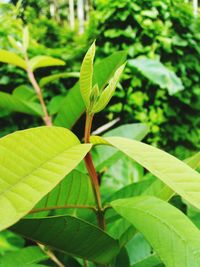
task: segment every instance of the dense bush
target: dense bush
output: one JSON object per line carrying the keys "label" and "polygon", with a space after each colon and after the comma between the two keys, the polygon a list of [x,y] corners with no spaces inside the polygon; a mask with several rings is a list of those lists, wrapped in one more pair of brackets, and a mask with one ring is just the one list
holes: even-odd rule
{"label": "dense bush", "polygon": [[[137,0],[104,1],[98,0],[96,6],[96,10],[93,15],[89,32],[91,39],[97,38],[97,43],[99,48],[98,53],[101,56],[110,55],[113,51],[122,49],[127,50],[129,58],[134,58],[141,55],[144,55],[150,58],[158,58],[167,66],[174,70],[178,76],[182,79],[185,90],[173,96],[169,96],[168,92],[151,83],[139,73],[135,70],[129,69],[124,77],[122,89],[115,94],[115,99],[112,106],[108,110],[108,118],[119,116],[126,122],[140,121],[149,123],[151,129],[151,133],[148,138],[148,142],[161,146],[179,156],[184,157],[183,147],[190,151],[199,149],[200,119],[198,115],[200,104],[200,89],[199,85],[200,75],[200,69],[199,65],[200,55],[200,36],[199,32],[200,22],[199,18],[195,20],[190,6],[182,3],[184,1],[170,0],[159,1]],[[175,150],[175,144],[179,144],[179,147]],[[96,29],[94,26],[96,22]]]}

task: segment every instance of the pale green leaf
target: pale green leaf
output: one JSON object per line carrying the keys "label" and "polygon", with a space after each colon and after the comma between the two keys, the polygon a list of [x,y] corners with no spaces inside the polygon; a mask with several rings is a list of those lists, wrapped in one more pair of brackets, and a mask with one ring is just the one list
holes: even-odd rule
{"label": "pale green leaf", "polygon": [[137,262],[130,267],[164,267],[164,265],[162,264],[160,259],[154,254],[151,255]]}
{"label": "pale green leaf", "polygon": [[26,51],[29,45],[29,31],[27,25],[23,30],[23,49]]}
{"label": "pale green leaf", "polygon": [[26,70],[26,64],[25,60],[24,60],[16,54],[12,52],[10,52],[6,50],[0,49],[0,62],[1,62],[14,65],[23,69]]}
{"label": "pale green leaf", "polygon": [[50,217],[38,219],[23,219],[18,223],[11,228],[15,232],[28,238],[32,240],[37,241],[54,249],[59,250],[69,255],[78,257],[97,262],[103,264],[110,262],[114,256],[118,253],[119,249],[118,242],[112,238],[107,234],[97,227],[82,220],[74,217],[68,216],[60,216],[56,217]]}
{"label": "pale green leaf", "polygon": [[3,109],[9,110],[11,112],[19,112],[32,115],[43,116],[43,113],[40,105],[39,104],[28,100],[27,102],[25,99],[21,99],[18,97],[16,97],[16,94],[11,95],[11,94],[0,92],[0,108]]}
{"label": "pale green leaf", "polygon": [[12,36],[8,36],[8,39],[13,48],[17,49],[18,51],[22,52],[22,44],[14,39]]}
{"label": "pale green leaf", "polygon": [[30,59],[32,60],[29,61],[31,69],[32,69],[32,71],[36,70],[36,69],[45,67],[65,65],[65,62],[62,60],[48,56],[36,56]]}
{"label": "pale green leaf", "polygon": [[156,84],[157,84],[162,88],[167,89],[170,95],[172,95],[184,89],[183,84],[180,78],[172,71],[163,65],[160,61],[154,60],[147,58],[145,58],[141,57],[143,58],[138,58],[133,60],[129,60],[128,62],[130,67],[133,67],[137,69],[146,77],[151,81]]}
{"label": "pale green leaf", "polygon": [[119,67],[116,71],[114,75],[107,86],[103,91],[100,96],[99,99],[92,109],[92,112],[95,113],[96,113],[104,109],[107,105],[113,95],[117,85],[120,77],[125,67],[125,63]]}
{"label": "pale green leaf", "polygon": [[43,87],[47,84],[59,79],[68,78],[79,78],[80,76],[79,72],[64,72],[66,73],[61,73],[55,74],[48,76],[45,77],[40,80],[39,83],[40,86]]}
{"label": "pale green leaf", "polygon": [[40,200],[60,182],[68,173],[72,171],[76,166],[84,157],[91,147],[91,144],[81,144],[75,135],[66,129],[57,127],[39,127],[17,132],[0,139],[0,215],[1,219],[0,224],[0,230],[2,230],[16,222],[30,211],[36,204]]}
{"label": "pale green leaf", "polygon": [[42,251],[38,246],[30,246],[28,247],[27,247],[15,252],[9,252],[0,257],[0,267],[7,267],[22,266],[23,264],[29,266],[29,265],[34,263],[38,263],[47,259],[49,259],[48,258],[47,254]]}
{"label": "pale green leaf", "polygon": [[200,232],[186,216],[177,209],[166,202],[151,196],[144,197],[137,197],[129,199],[117,200],[111,203],[112,207],[123,217],[131,223],[142,233],[152,246],[155,251],[162,261],[167,267],[186,267],[191,266],[196,267],[200,266]]}
{"label": "pale green leaf", "polygon": [[89,107],[90,101],[90,96],[92,87],[93,75],[93,64],[95,53],[95,42],[93,42],[93,43],[90,47],[85,56],[82,63],[80,73],[80,91],[86,107]]}
{"label": "pale green leaf", "polygon": [[184,199],[197,208],[200,208],[200,174],[183,162],[179,160],[173,156],[159,149],[141,142],[124,138],[116,137],[110,137],[102,138],[98,137],[94,137],[90,140],[95,143],[100,143],[109,144],[115,147],[140,164],[161,180],[167,185],[175,192],[184,198]]}
{"label": "pale green leaf", "polygon": [[[79,87],[80,83],[78,82],[68,93],[67,95],[62,102],[58,113],[54,121],[54,125],[61,126],[68,128],[72,128],[73,126],[81,116],[85,109],[85,105],[81,96]],[[94,65],[93,85],[94,84],[98,83],[99,87],[100,88],[102,88],[106,85],[113,75],[118,67],[124,63],[126,59],[126,53],[123,51],[119,51],[117,52],[116,52],[110,56],[102,60],[98,63]]]}

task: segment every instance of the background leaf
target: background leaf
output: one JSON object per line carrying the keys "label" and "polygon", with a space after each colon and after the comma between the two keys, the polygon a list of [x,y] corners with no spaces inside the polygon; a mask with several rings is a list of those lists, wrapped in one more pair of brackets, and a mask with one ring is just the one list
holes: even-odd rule
{"label": "background leaf", "polygon": [[162,88],[167,89],[170,95],[172,95],[184,89],[181,79],[177,77],[175,73],[163,65],[160,61],[154,60],[147,58],[136,58],[138,59],[129,60],[128,62],[130,67],[133,67],[140,71],[141,73],[151,81],[156,84],[157,84]]}

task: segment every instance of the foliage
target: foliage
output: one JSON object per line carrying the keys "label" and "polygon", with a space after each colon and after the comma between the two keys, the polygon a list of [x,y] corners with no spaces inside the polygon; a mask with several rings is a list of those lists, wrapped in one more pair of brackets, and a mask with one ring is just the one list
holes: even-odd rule
{"label": "foliage", "polygon": [[127,51],[128,58],[136,60],[140,56],[149,58],[159,60],[171,70],[175,72],[182,81],[185,90],[171,96],[171,92],[164,91],[162,85],[156,86],[152,79],[148,80],[143,72],[140,74],[140,69],[133,68],[128,64],[126,72],[121,81],[122,85],[121,89],[116,92],[114,100],[107,110],[107,115],[110,119],[121,116],[124,122],[141,122],[148,123],[150,127],[150,135],[148,135],[147,141],[156,145],[163,147],[168,151],[170,151],[183,158],[190,153],[199,149],[200,123],[198,114],[199,110],[200,96],[199,82],[200,72],[199,64],[200,56],[200,52],[199,48],[200,38],[199,32],[200,22],[199,18],[194,18],[190,5],[178,0],[151,1],[145,0],[128,0],[110,1],[96,0],[96,9],[91,20],[91,25],[88,31],[89,38],[96,38],[98,46],[97,53],[100,56],[108,55],[116,50],[122,49]]}
{"label": "foliage", "polygon": [[[26,29],[24,35],[24,41],[20,46],[24,59],[20,58],[18,65],[25,70],[34,90],[30,93],[27,87],[18,88],[14,93],[9,95],[11,104],[9,112],[25,112],[25,109],[15,109],[23,106],[19,100],[23,98],[23,103],[35,97],[35,101],[41,108],[37,115],[41,118],[46,126],[32,128],[10,134],[0,139],[0,213],[1,217],[0,230],[8,229],[12,232],[1,232],[0,241],[4,242],[5,251],[1,251],[0,266],[50,266],[84,266],[97,266],[114,267],[147,266],[152,267],[156,265],[169,267],[180,266],[184,267],[200,265],[199,249],[200,239],[200,232],[198,228],[199,204],[200,174],[193,169],[200,167],[200,154],[198,153],[187,159],[185,163],[171,155],[155,147],[146,144],[141,141],[148,132],[148,126],[141,124],[126,124],[108,132],[102,136],[91,136],[93,117],[107,105],[114,92],[125,65],[125,56],[123,52],[115,53],[93,66],[95,43],[88,50],[81,66],[80,81],[70,92],[77,92],[78,98],[71,111],[76,109],[75,104],[82,105],[75,116],[71,118],[71,123],[68,127],[74,125],[80,115],[86,110],[84,145],[80,142],[77,136],[69,130],[61,126],[68,116],[65,97],[61,105],[62,109],[56,108],[55,117],[51,115],[43,97],[43,93],[34,76],[34,68],[47,66],[51,63],[64,63],[56,59],[42,56],[42,61],[29,59],[26,50],[28,42]],[[105,174],[109,168],[118,165],[119,160],[129,163],[128,171],[135,173],[127,184],[120,184],[120,190],[113,188],[105,193],[106,183],[100,192],[101,181],[107,179]],[[183,212],[177,207],[167,202],[176,194],[183,199],[177,205],[185,202],[187,206],[187,212]],[[18,61],[12,61],[9,52],[4,52],[3,56],[0,61],[17,65]],[[12,233],[17,233],[38,245],[23,247],[23,239]],[[15,241],[12,246],[7,242],[6,235],[13,237]],[[73,101],[74,94],[67,94],[67,102]],[[62,118],[61,123],[56,119],[59,114]],[[128,177],[125,171],[122,175],[124,180]],[[179,81],[170,73],[173,81]],[[143,167],[150,173],[145,174]],[[168,71],[164,67],[164,72],[168,75]],[[193,224],[191,220],[195,221],[197,225]],[[112,173],[113,180],[116,174]],[[14,257],[18,259],[13,262]]]}

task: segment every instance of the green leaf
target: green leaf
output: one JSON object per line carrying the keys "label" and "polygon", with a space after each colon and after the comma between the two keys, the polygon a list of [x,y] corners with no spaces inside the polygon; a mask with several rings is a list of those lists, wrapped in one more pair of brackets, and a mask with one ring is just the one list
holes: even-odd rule
{"label": "green leaf", "polygon": [[27,247],[15,252],[9,252],[0,257],[0,267],[10,267],[19,266],[27,264],[27,266],[34,263],[38,263],[47,259],[48,259],[48,257],[39,247],[35,246],[29,246],[31,247]]}
{"label": "green leaf", "polygon": [[93,74],[93,64],[95,53],[95,42],[93,42],[93,43],[90,47],[85,56],[82,63],[80,73],[80,91],[84,102],[86,107],[89,107],[90,103],[90,96],[92,88]]}
{"label": "green leaf", "polygon": [[23,49],[26,51],[29,45],[29,31],[27,25],[23,30]]}
{"label": "green leaf", "polygon": [[177,209],[166,202],[154,197],[147,196],[145,197],[137,197],[129,199],[117,200],[111,203],[112,207],[123,217],[131,223],[142,233],[152,246],[157,254],[162,260],[163,263],[168,267],[186,267],[190,266],[197,267],[200,265],[200,232],[186,216]]}
{"label": "green leaf", "polygon": [[[54,125],[61,126],[68,128],[72,128],[73,126],[80,117],[84,111],[85,110],[85,106],[82,97],[80,93],[79,82],[69,91],[69,92],[63,101],[62,101],[60,109],[54,121]],[[98,84],[99,88],[103,88],[109,81],[112,77],[115,72],[118,68],[120,66],[125,62],[126,58],[126,52],[120,51],[119,51],[104,59],[97,64],[94,65],[93,84]]]}
{"label": "green leaf", "polygon": [[128,62],[130,67],[133,67],[137,69],[147,78],[154,83],[159,85],[162,88],[167,89],[170,95],[172,95],[184,89],[184,87],[181,80],[174,72],[170,70],[166,67],[159,61],[146,58],[136,58],[138,59],[130,60]]}
{"label": "green leaf", "polygon": [[110,262],[114,256],[118,253],[119,249],[118,242],[112,238],[107,234],[97,227],[82,220],[74,217],[68,216],[59,216],[57,217],[50,217],[38,219],[23,219],[18,223],[11,228],[15,232],[28,238],[32,240],[37,241],[54,249],[59,250],[69,255],[82,258],[93,261],[103,264]]}
{"label": "green leaf", "polygon": [[10,231],[6,230],[1,232],[0,233],[0,255],[2,255],[6,252],[15,251],[17,251],[24,247],[25,243],[24,239],[20,236],[13,233]]}
{"label": "green leaf", "polygon": [[0,215],[1,219],[0,224],[0,230],[4,229],[16,222],[30,211],[34,207],[36,203],[57,185],[83,158],[90,149],[92,145],[88,144],[81,144],[75,135],[66,129],[57,127],[39,127],[22,131],[16,132],[0,139]]}
{"label": "green leaf", "polygon": [[159,149],[141,142],[124,138],[116,137],[110,137],[102,138],[98,137],[94,137],[90,139],[94,143],[100,143],[109,144],[115,147],[140,164],[161,180],[167,185],[175,192],[184,198],[184,199],[197,208],[200,208],[200,194],[198,193],[200,190],[200,174],[191,168],[186,164],[173,156]]}
{"label": "green leaf", "polygon": [[38,99],[37,98],[37,96],[32,88],[26,85],[21,85],[17,87],[13,90],[12,94],[13,96],[19,98],[17,99],[28,101],[26,100],[31,101]]}
{"label": "green leaf", "polygon": [[152,255],[151,255],[145,258],[140,261],[137,262],[130,267],[162,267],[160,266],[164,267],[164,266],[161,262],[159,258],[154,254]]}
{"label": "green leaf", "polygon": [[16,94],[12,95],[7,93],[1,92],[0,93],[0,108],[8,110],[12,112],[19,112],[32,115],[43,116],[43,113],[41,107],[38,103],[35,103],[30,101],[26,101],[17,97],[16,98]]}
{"label": "green leaf", "polygon": [[120,77],[125,67],[125,63],[119,67],[116,71],[114,75],[111,80],[110,80],[108,85],[103,91],[100,95],[99,99],[92,109],[91,113],[96,113],[104,109],[107,105],[113,95]]}
{"label": "green leaf", "polygon": [[[119,136],[137,140],[139,141],[143,139],[147,134],[149,131],[149,129],[147,125],[140,123],[135,123],[131,124],[125,124],[115,128],[107,132],[103,135],[104,137],[113,136]],[[99,147],[95,147],[94,153],[93,153],[95,165],[97,171],[101,171],[101,170],[109,167],[115,162],[122,156],[122,153],[118,151],[117,152],[115,148],[112,147],[103,146]]]}
{"label": "green leaf", "polygon": [[65,65],[65,62],[62,60],[48,56],[36,56],[30,59],[32,60],[29,61],[31,69],[32,69],[32,71],[36,70],[36,69],[45,67]]}
{"label": "green leaf", "polygon": [[[76,170],[74,170],[64,178],[58,185],[39,202],[34,208],[35,209],[43,209],[53,207],[56,209],[56,207],[61,207],[73,205],[86,206],[96,206],[90,179],[87,175],[80,172]],[[41,217],[41,213],[37,214]]]}
{"label": "green leaf", "polygon": [[79,78],[80,76],[79,72],[64,72],[66,73],[61,73],[55,74],[48,76],[45,77],[40,80],[39,83],[40,86],[43,87],[47,84],[52,82],[58,79],[63,78]]}
{"label": "green leaf", "polygon": [[6,50],[0,49],[0,62],[1,62],[14,65],[23,69],[26,70],[26,64],[25,60],[24,60],[16,54],[12,52],[10,52]]}

